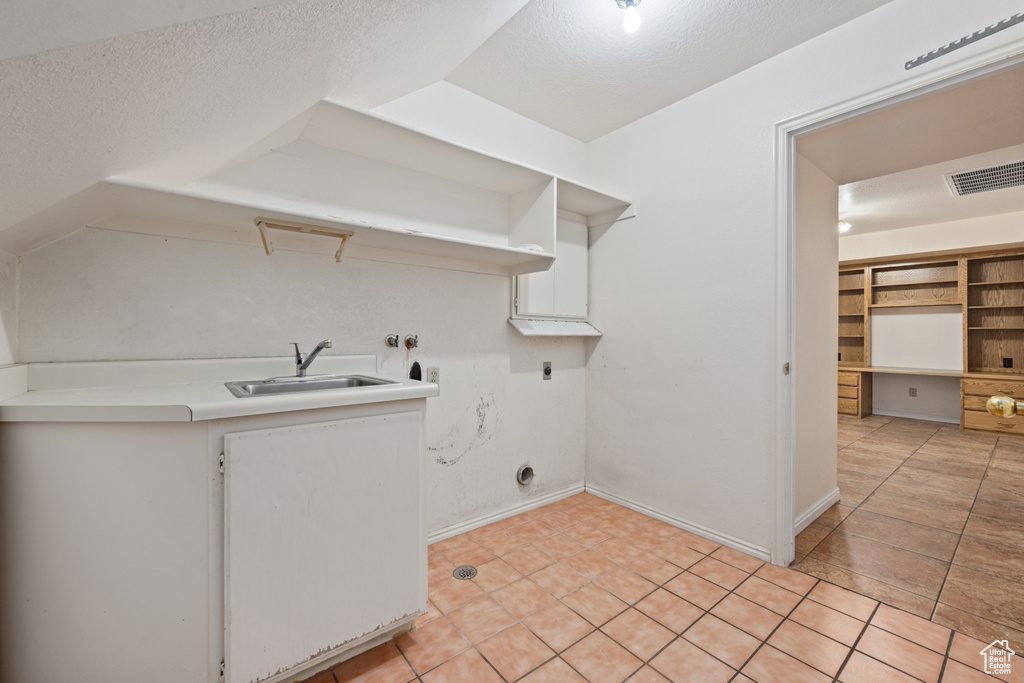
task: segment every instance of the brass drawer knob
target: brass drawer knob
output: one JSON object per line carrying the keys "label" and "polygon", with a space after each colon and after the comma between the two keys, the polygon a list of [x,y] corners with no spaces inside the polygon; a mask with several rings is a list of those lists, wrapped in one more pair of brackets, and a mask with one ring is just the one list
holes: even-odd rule
{"label": "brass drawer knob", "polygon": [[1018,402],[1013,398],[1005,396],[991,396],[986,403],[986,408],[993,416],[1009,418],[1019,414],[1024,415],[1024,402]]}

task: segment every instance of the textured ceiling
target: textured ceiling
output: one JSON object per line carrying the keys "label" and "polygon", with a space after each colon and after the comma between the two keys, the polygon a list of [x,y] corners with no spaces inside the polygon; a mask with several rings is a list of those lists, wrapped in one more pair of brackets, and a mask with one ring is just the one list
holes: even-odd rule
{"label": "textured ceiling", "polygon": [[92,42],[277,3],[286,0],[177,0],[171,3],[164,0],[82,0],[73,3],[66,0],[4,0],[0,25],[0,60]]}
{"label": "textured ceiling", "polygon": [[636,34],[626,34],[621,27],[623,13],[613,0],[533,0],[447,77],[448,81],[525,116],[581,140],[588,142],[885,4],[890,0],[844,0],[840,3],[805,0],[644,0],[637,6],[643,22]]}
{"label": "textured ceiling", "polygon": [[[374,4],[356,0],[302,0],[282,3],[0,62],[0,207],[0,233],[53,206],[58,217],[74,216],[94,183],[113,175],[169,185],[182,185],[212,172],[326,97],[367,109],[441,80],[522,7],[527,0],[433,0],[390,0]],[[19,235],[15,247],[19,253],[55,237],[51,234]],[[0,24],[10,18],[0,3]]]}
{"label": "textured ceiling", "polygon": [[999,214],[1024,211],[1024,187],[1010,188],[963,196],[955,196],[943,176],[949,173],[967,171],[1024,160],[1024,143],[1002,149],[851,183],[841,186],[839,194],[839,216],[853,225],[850,235],[883,230],[948,222]]}

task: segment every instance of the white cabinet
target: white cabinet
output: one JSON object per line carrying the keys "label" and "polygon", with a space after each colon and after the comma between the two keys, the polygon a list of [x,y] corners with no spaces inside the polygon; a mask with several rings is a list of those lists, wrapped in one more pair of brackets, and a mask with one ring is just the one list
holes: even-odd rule
{"label": "white cabinet", "polygon": [[557,222],[556,245],[556,261],[549,270],[516,277],[514,306],[516,317],[570,320],[587,320],[588,228],[584,223],[560,217]]}
{"label": "white cabinet", "polygon": [[225,531],[225,654],[227,683],[261,681],[292,668],[316,655],[393,625],[422,610],[427,601],[426,567],[421,488],[421,420],[418,412],[403,412],[225,435],[224,527]]}

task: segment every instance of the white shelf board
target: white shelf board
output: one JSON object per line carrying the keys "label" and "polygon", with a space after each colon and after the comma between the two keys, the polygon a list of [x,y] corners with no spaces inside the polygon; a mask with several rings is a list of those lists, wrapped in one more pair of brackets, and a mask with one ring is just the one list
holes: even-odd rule
{"label": "white shelf board", "polygon": [[[263,201],[245,203],[200,193],[194,190],[162,187],[131,181],[112,179],[102,183],[108,196],[109,212],[107,218],[95,222],[91,227],[115,227],[127,230],[133,221],[143,222],[156,218],[161,224],[202,225],[237,231],[252,231],[253,237],[258,238],[255,220],[259,217],[353,231],[349,246],[410,253],[479,263],[506,268],[510,275],[547,270],[555,258],[553,254],[492,244],[487,244],[441,235],[396,228],[338,216],[307,211],[302,205],[280,197],[264,195]],[[298,235],[299,239],[327,240]]]}
{"label": "white shelf board", "polygon": [[550,337],[567,336],[590,337],[599,337],[603,334],[587,322],[579,321],[526,319],[510,318],[508,323],[524,336],[533,337]]}

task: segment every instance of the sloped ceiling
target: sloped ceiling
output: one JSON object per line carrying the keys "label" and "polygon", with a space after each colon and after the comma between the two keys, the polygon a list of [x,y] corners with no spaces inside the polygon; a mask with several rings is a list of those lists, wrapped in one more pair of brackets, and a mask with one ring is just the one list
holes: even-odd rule
{"label": "sloped ceiling", "polygon": [[[0,170],[0,233],[48,209],[56,221],[74,215],[96,182],[113,175],[177,187],[204,176],[327,97],[361,108],[370,108],[441,80],[507,21],[526,0],[390,0],[376,4],[353,0],[305,0],[281,3],[101,41],[0,61]],[[22,234],[0,247],[21,253],[54,237],[40,234]]]}

